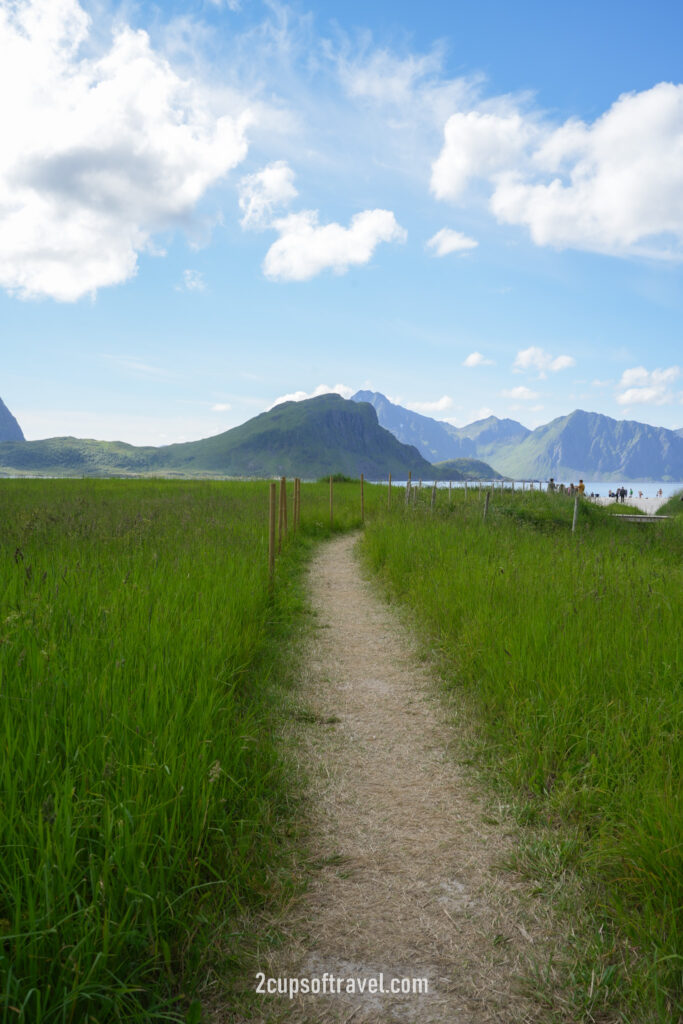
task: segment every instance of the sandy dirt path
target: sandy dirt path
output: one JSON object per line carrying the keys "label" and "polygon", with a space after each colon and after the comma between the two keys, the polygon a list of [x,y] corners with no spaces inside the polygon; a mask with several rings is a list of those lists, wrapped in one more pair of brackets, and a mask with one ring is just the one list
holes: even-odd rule
{"label": "sandy dirt path", "polygon": [[421,663],[401,621],[362,575],[353,550],[355,537],[345,536],[322,545],[310,568],[310,589],[317,624],[306,661],[303,694],[314,719],[302,729],[302,755],[311,786],[311,843],[315,866],[306,892],[281,923],[289,939],[261,968],[268,977],[322,978],[325,972],[337,978],[383,978],[387,988],[393,979],[427,978],[428,994],[350,993],[301,997],[264,996],[262,1021],[446,1024],[520,1023],[543,1018],[520,992],[519,977],[522,964],[542,951],[548,924],[523,882],[496,866],[515,843],[515,826],[503,813],[498,821],[482,793],[458,766],[458,758],[466,756],[466,732],[448,722],[427,665]]}

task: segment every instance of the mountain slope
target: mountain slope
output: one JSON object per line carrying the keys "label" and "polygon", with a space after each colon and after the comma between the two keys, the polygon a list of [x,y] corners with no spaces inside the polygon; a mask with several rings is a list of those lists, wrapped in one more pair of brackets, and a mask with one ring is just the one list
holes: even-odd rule
{"label": "mountain slope", "polygon": [[351,397],[351,401],[370,403],[376,411],[379,424],[393,433],[402,443],[414,445],[425,459],[431,462],[436,462],[463,457],[472,457],[476,455],[476,445],[468,438],[459,436],[459,430],[446,423],[414,412],[392,402],[379,392],[360,390]]}
{"label": "mountain slope", "polygon": [[9,442],[13,441],[20,442],[24,441],[24,434],[16,419],[4,403],[0,397],[0,442],[8,441]]}
{"label": "mountain slope", "polygon": [[[165,474],[269,477],[282,475],[312,478],[338,473],[353,476],[363,473],[368,479],[386,479],[390,472],[395,479],[404,479],[410,471],[415,479],[441,478],[438,471],[412,447],[401,444],[391,433],[380,426],[372,405],[347,401],[337,395],[323,395],[306,401],[284,403],[227,432],[203,440],[155,448],[72,438],[55,438],[42,441],[0,443],[0,471],[57,475]],[[463,476],[453,469],[447,478],[458,480]]]}
{"label": "mountain slope", "polygon": [[683,438],[673,431],[633,421],[618,421],[604,415],[577,410],[567,416],[558,418],[532,432],[520,444],[501,447],[490,458],[498,470],[509,475],[542,478],[552,475],[560,478],[585,477],[589,479],[616,480],[683,480]]}
{"label": "mountain slope", "polygon": [[286,402],[221,435],[201,441],[168,446],[159,450],[154,462],[155,469],[206,470],[231,475],[266,476],[278,475],[314,477],[335,473],[358,476],[361,472],[370,479],[385,479],[389,473],[398,478],[406,477],[408,471],[425,477],[433,471],[416,449],[403,445],[388,431],[379,426],[375,412],[370,405],[350,403],[337,395],[324,395],[301,402]]}

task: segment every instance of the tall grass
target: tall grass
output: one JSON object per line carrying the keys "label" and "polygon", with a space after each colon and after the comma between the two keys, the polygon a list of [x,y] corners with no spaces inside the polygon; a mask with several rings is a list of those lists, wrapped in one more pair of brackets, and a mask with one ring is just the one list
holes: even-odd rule
{"label": "tall grass", "polygon": [[[0,1020],[36,1022],[182,1019],[181,988],[216,922],[268,897],[272,862],[277,859],[291,793],[279,746],[279,641],[285,640],[296,616],[295,580],[310,539],[330,532],[326,486],[303,485],[301,530],[278,561],[274,598],[270,596],[267,573],[268,483],[184,483],[157,481],[3,481],[0,485],[0,697]],[[335,495],[335,530],[358,524],[357,485],[338,485]]]}
{"label": "tall grass", "polygon": [[[683,870],[681,786],[681,717],[683,710],[683,518],[655,525],[616,522],[600,509],[582,503],[577,534],[570,533],[573,502],[560,495],[496,493],[484,522],[481,501],[457,493],[450,508],[441,493],[435,515],[429,512],[426,503],[374,519],[363,535],[364,556],[393,596],[406,604],[441,655],[447,687],[468,689],[479,706],[487,738],[487,758],[500,776],[548,819],[580,840],[563,847],[592,885],[601,923],[610,922],[631,952],[619,968],[617,954],[608,969],[596,972],[608,988],[621,984],[623,1004],[641,1016],[624,1018],[669,1021],[681,1012]],[[600,998],[594,969],[589,1004],[595,1009]]]}

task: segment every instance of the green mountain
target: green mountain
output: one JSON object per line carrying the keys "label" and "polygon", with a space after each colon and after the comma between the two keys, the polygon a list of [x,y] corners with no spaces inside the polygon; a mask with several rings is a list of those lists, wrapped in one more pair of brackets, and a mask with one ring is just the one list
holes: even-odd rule
{"label": "green mountain", "polygon": [[222,474],[260,477],[285,475],[312,478],[338,473],[353,476],[363,474],[369,479],[385,479],[391,472],[393,477],[404,478],[410,470],[413,474],[427,476],[432,470],[416,449],[403,445],[389,432],[380,427],[373,409],[365,404],[356,405],[332,393],[300,402],[286,402],[222,434],[202,441],[171,445],[159,450],[153,464],[157,470],[208,471]]}
{"label": "green mountain", "polygon": [[[199,441],[160,447],[137,447],[120,442],[57,438],[40,441],[0,443],[0,472],[7,474],[85,475],[92,476],[154,474],[192,476],[247,476],[251,477],[298,476],[307,479],[338,473],[350,476],[364,475],[371,480],[386,479],[390,472],[395,479],[405,479],[410,471],[415,479],[463,479],[465,470],[451,466],[441,472],[424,459],[414,447],[405,445],[379,425],[375,411],[369,404],[348,401],[337,395],[324,395],[305,401],[284,403],[225,433]],[[485,467],[484,477],[491,477],[491,467]]]}
{"label": "green mountain", "polygon": [[440,472],[439,480],[466,480],[470,481],[502,479],[503,477],[487,463],[476,459],[462,458],[442,461],[435,464],[434,468]]}
{"label": "green mountain", "polygon": [[520,444],[502,445],[490,457],[498,470],[510,476],[544,479],[551,475],[561,479],[577,479],[582,476],[588,479],[623,481],[634,480],[683,480],[683,439],[677,432],[632,421],[618,421],[604,415],[577,410],[534,430]]}
{"label": "green mountain", "polygon": [[475,452],[480,458],[496,451],[502,446],[520,443],[530,435],[531,431],[520,423],[509,418],[499,419],[494,415],[461,428],[453,428],[459,438],[473,442]]}
{"label": "green mountain", "polygon": [[405,443],[410,439],[425,457],[439,464],[443,473],[442,459],[456,467],[458,457],[483,459],[503,475],[519,479],[545,479],[551,475],[561,479],[580,478],[599,480],[683,480],[683,429],[673,431],[632,421],[618,421],[604,415],[577,410],[532,431],[516,421],[492,416],[460,428],[412,412],[391,402],[379,392],[362,391],[353,396],[353,400],[371,402],[378,415],[379,422]]}
{"label": "green mountain", "polygon": [[24,441],[24,435],[20,426],[16,419],[0,398],[0,442],[7,441],[13,441],[20,442]]}

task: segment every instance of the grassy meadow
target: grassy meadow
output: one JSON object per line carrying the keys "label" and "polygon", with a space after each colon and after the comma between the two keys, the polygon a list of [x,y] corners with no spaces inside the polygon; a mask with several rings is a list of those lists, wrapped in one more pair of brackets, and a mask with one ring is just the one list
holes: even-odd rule
{"label": "grassy meadow", "polygon": [[[300,572],[312,539],[329,534],[328,485],[302,485],[301,528],[278,557],[274,593],[269,592],[267,553],[268,482],[10,480],[0,482],[0,897],[0,1019],[4,1023],[184,1020],[193,994],[194,972],[203,950],[219,930],[272,895],[294,797],[279,739],[285,707],[286,651],[301,614]],[[335,489],[335,530],[359,524],[358,485],[338,484]]]}
{"label": "grassy meadow", "polygon": [[435,512],[430,512],[428,492],[423,491],[415,505],[369,523],[363,536],[363,557],[382,580],[390,596],[411,611],[411,620],[439,656],[446,687],[469,692],[485,736],[484,759],[514,795],[521,820],[549,825],[545,839],[531,841],[515,866],[535,877],[550,873],[559,884],[567,870],[579,871],[594,910],[595,940],[591,948],[577,949],[572,974],[575,1019],[599,1020],[615,1000],[627,1021],[675,1021],[681,1012],[683,872],[681,782],[683,687],[683,516],[653,525],[617,522],[600,508],[581,501],[576,534],[570,533],[574,502],[562,495],[494,491],[486,520],[480,495],[440,491]]}
{"label": "grassy meadow", "polygon": [[[298,782],[281,736],[298,698],[292,678],[292,647],[304,625],[303,567],[315,541],[360,525],[359,483],[339,479],[334,488],[334,525],[330,525],[328,483],[303,484],[300,530],[288,533],[270,589],[267,565],[268,482],[146,480],[0,480],[0,914],[0,1022],[199,1021],[205,951],[228,934],[236,944],[246,915],[289,891],[288,849],[297,842]],[[509,793],[520,819],[532,827],[515,867],[560,893],[570,872],[581,879],[589,917],[564,976],[572,983],[563,1019],[636,1023],[675,1020],[680,1009],[683,882],[681,784],[683,516],[654,525],[619,523],[606,511],[582,501],[576,534],[571,534],[573,501],[559,495],[495,491],[483,521],[483,493],[440,490],[433,512],[427,487],[407,506],[397,487],[388,513],[386,487],[366,486],[363,557],[436,654],[448,689],[467,692],[483,737],[479,753]]]}

